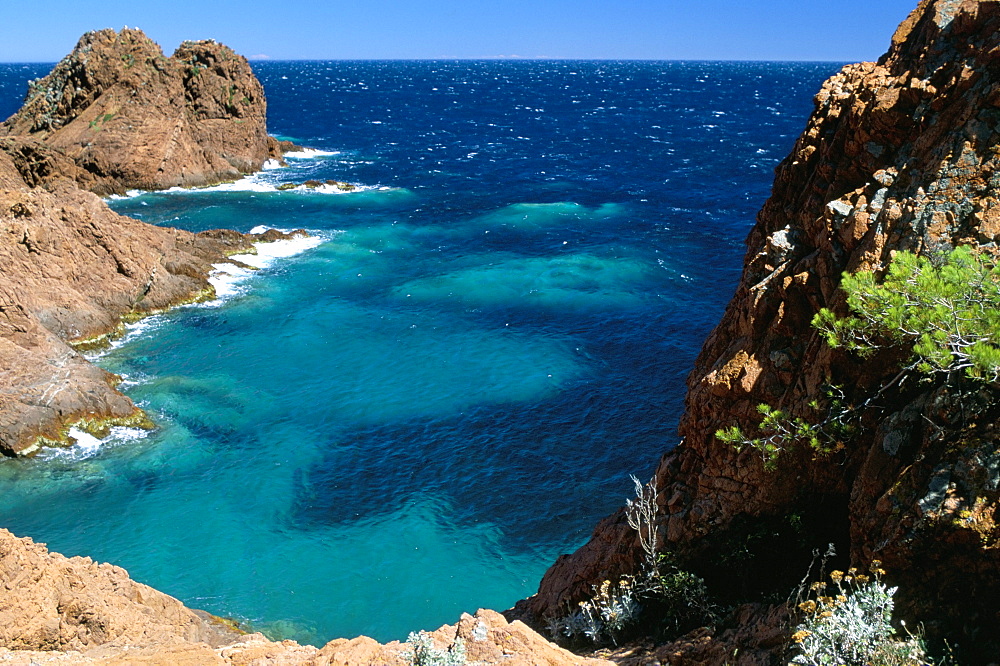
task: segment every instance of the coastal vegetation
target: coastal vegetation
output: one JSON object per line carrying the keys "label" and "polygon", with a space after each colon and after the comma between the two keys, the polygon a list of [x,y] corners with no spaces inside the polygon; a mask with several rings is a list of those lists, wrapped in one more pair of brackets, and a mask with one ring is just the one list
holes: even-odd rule
{"label": "coastal vegetation", "polygon": [[888,586],[880,579],[885,573],[879,560],[873,560],[868,575],[853,567],[847,571],[833,570],[830,574],[830,583],[817,581],[810,585],[810,597],[797,605],[803,618],[792,636],[796,653],[790,663],[811,666],[864,666],[870,664],[889,666],[924,666],[928,658],[922,638],[906,631],[903,623],[905,637],[899,637],[892,621],[894,603],[893,598],[898,588]]}
{"label": "coastal vegetation", "polygon": [[757,407],[762,416],[756,436],[747,436],[737,424],[715,432],[718,438],[742,451],[745,446],[759,451],[767,468],[773,469],[780,454],[794,443],[805,443],[818,454],[825,455],[843,449],[845,441],[851,437],[864,409],[877,408],[877,397],[914,374],[925,384],[941,384],[958,388],[964,381],[996,388],[1000,383],[1000,268],[992,258],[965,245],[927,257],[908,252],[896,253],[883,277],[870,270],[844,274],[841,284],[850,314],[843,316],[823,307],[812,319],[812,326],[821,333],[832,348],[844,348],[866,359],[880,352],[901,359],[895,375],[873,394],[848,402],[842,387],[828,386],[825,396],[809,403],[815,413],[824,412],[822,418],[796,417],[763,402]]}
{"label": "coastal vegetation", "polygon": [[574,644],[590,642],[595,645],[619,644],[621,640],[637,633],[673,638],[696,627],[714,624],[717,620],[717,608],[711,600],[704,580],[690,572],[679,568],[671,555],[662,550],[662,538],[657,520],[659,498],[655,477],[645,484],[632,476],[636,496],[627,501],[626,509],[628,525],[635,530],[644,557],[638,573],[623,576],[616,582],[606,580],[593,588],[593,597],[578,603],[578,607],[566,615],[548,619],[548,629],[553,638],[563,638]]}
{"label": "coastal vegetation", "polygon": [[407,651],[405,653],[412,666],[465,666],[467,662],[464,641],[460,638],[456,638],[453,644],[447,648],[439,648],[434,645],[432,636],[425,631],[410,632],[406,644]]}

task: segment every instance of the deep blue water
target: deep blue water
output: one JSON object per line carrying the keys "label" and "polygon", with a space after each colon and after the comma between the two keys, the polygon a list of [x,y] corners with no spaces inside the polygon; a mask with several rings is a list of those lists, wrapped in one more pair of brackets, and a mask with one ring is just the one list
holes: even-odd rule
{"label": "deep blue water", "polygon": [[[746,234],[769,191],[774,169],[804,125],[815,89],[838,65],[773,63],[462,61],[456,62],[255,62],[268,95],[270,132],[323,152],[232,185],[198,191],[143,194],[110,202],[119,213],[193,230],[266,226],[309,229],[323,243],[270,265],[236,287],[236,295],[210,307],[188,307],[146,322],[97,362],[126,377],[126,390],[160,425],[149,437],[125,432],[100,446],[0,464],[0,524],[67,554],[85,554],[126,567],[134,577],[213,613],[240,618],[272,634],[316,642],[363,633],[385,640],[442,624],[478,607],[504,608],[532,592],[554,557],[583,543],[596,521],[621,504],[630,491],[629,473],[648,478],[661,454],[675,444],[686,373],[737,284]],[[28,78],[46,73],[48,66],[0,65],[0,115],[16,111]],[[362,186],[355,192],[276,191],[276,184],[333,178]]]}

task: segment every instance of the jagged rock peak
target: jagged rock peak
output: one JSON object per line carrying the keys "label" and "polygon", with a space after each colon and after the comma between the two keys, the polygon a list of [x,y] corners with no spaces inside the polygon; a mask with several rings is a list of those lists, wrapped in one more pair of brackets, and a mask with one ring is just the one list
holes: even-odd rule
{"label": "jagged rock peak", "polygon": [[177,186],[198,186],[235,179],[259,169],[274,152],[274,140],[266,136],[266,103],[264,91],[245,58],[212,40],[183,42],[171,58],[165,57],[161,49],[139,29],[103,30],[86,33],[71,54],[62,59],[48,75],[30,83],[24,106],[0,126],[0,136],[10,137],[3,146],[9,153],[25,153],[25,144],[36,144],[29,152],[43,154],[44,158],[31,160],[33,164],[44,163],[44,168],[21,168],[28,184],[39,184],[64,176],[101,195],[131,189],[161,189]]}

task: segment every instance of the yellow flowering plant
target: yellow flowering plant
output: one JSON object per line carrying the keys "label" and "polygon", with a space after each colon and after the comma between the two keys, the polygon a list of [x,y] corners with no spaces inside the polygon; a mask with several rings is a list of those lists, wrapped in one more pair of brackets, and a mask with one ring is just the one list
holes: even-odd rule
{"label": "yellow flowering plant", "polygon": [[859,574],[857,569],[851,568],[846,573],[835,569],[829,576],[835,591],[825,592],[831,586],[822,582],[813,583],[811,587],[812,597],[797,605],[803,619],[791,637],[797,653],[790,663],[811,666],[920,666],[928,664],[925,648],[920,637],[909,634],[900,638],[892,624],[893,597],[898,588],[885,586],[880,577],[885,573],[879,560],[874,560],[869,570],[872,575]]}

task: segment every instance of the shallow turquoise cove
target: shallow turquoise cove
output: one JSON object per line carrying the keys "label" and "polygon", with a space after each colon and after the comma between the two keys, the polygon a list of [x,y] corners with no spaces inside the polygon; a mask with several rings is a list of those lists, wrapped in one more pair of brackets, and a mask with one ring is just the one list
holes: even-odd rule
{"label": "shallow turquoise cove", "polygon": [[[218,615],[235,617],[273,636],[317,643],[363,633],[385,641],[436,627],[483,606],[501,610],[531,594],[555,557],[584,543],[597,521],[620,505],[631,491],[630,473],[647,478],[661,454],[675,444],[686,373],[735,286],[747,230],[810,107],[810,94],[834,65],[717,63],[552,62],[255,63],[268,93],[271,131],[325,151],[233,184],[193,191],[140,194],[110,202],[122,214],[195,231],[217,227],[307,229],[321,242],[238,279],[221,279],[223,302],[187,307],[142,322],[95,361],[124,377],[123,389],[158,423],[152,434],[121,430],[105,441],[0,464],[0,524],[69,555],[81,554],[123,566],[137,579]],[[276,188],[313,179],[355,182],[356,193]],[[0,79],[26,75],[22,69],[0,65]]]}

